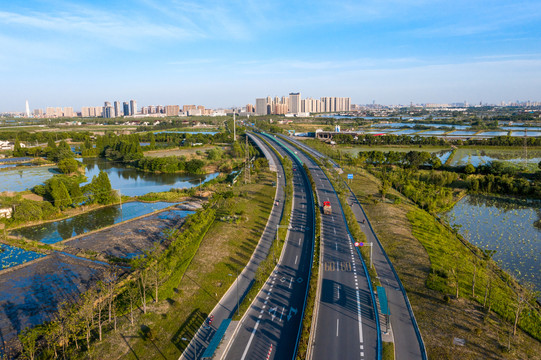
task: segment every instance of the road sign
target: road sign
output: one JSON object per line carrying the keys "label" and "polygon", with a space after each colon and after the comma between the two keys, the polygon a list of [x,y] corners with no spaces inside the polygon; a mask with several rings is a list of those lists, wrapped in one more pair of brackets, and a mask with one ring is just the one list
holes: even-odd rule
{"label": "road sign", "polygon": [[362,242],[355,242],[355,244],[353,244],[357,247],[362,246],[365,244]]}
{"label": "road sign", "polygon": [[347,179],[353,179],[353,174],[347,174]]}

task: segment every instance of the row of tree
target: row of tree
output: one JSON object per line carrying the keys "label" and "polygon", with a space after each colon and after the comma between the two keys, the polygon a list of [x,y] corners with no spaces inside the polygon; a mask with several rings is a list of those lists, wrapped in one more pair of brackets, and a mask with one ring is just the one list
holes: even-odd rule
{"label": "row of tree", "polygon": [[[93,342],[102,340],[104,333],[117,330],[117,320],[122,316],[128,319],[134,325],[138,309],[144,314],[152,310],[149,306],[150,300],[157,304],[160,299],[172,296],[179,284],[191,258],[195,253],[203,237],[215,219],[216,213],[214,206],[220,196],[212,199],[203,209],[188,217],[181,230],[164,231],[168,239],[162,243],[170,244],[165,251],[158,245],[130,261],[130,270],[114,267],[110,267],[101,273],[100,279],[73,303],[62,303],[53,320],[43,325],[24,330],[19,336],[24,356],[29,359],[42,358],[69,358],[78,353],[90,351]],[[144,336],[152,336],[151,329],[142,327]]]}

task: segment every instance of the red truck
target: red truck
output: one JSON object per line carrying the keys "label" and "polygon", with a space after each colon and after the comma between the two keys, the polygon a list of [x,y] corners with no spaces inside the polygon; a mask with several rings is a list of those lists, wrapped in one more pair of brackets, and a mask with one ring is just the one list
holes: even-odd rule
{"label": "red truck", "polygon": [[326,214],[332,214],[332,210],[331,206],[330,201],[324,201],[323,204],[323,213]]}

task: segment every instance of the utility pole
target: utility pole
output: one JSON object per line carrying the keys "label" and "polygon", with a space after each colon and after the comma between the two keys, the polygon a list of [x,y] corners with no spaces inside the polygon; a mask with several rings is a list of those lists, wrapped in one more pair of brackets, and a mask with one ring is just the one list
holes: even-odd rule
{"label": "utility pole", "polygon": [[248,136],[246,133],[246,141],[245,150],[246,154],[245,165],[245,174],[244,172],[245,178],[245,184],[249,182],[250,182],[250,163],[248,141]]}
{"label": "utility pole", "polygon": [[236,120],[235,111],[233,114],[233,122],[234,136],[233,141],[236,142],[236,122],[235,118]]}

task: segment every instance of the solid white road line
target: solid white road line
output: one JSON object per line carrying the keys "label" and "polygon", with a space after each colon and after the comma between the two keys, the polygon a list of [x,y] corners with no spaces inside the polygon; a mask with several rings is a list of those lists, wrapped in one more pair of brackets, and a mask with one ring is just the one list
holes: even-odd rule
{"label": "solid white road line", "polygon": [[252,341],[254,337],[258,326],[260,321],[258,320],[255,325],[251,335],[245,349],[241,358],[241,360],[244,360],[247,354]]}
{"label": "solid white road line", "polygon": [[361,345],[363,342],[362,321],[361,308],[360,301],[360,297],[359,290],[356,290],[357,305],[358,315],[359,333],[359,337]]}
{"label": "solid white road line", "polygon": [[338,338],[339,334],[339,319],[337,319],[336,330],[336,335]]}

